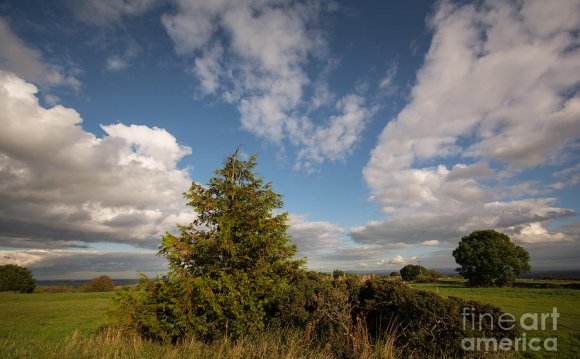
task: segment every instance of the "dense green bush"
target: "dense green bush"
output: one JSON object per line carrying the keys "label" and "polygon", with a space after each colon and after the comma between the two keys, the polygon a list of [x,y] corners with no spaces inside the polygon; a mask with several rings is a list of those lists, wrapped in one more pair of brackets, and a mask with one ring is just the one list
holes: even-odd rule
{"label": "dense green bush", "polygon": [[22,293],[32,293],[36,286],[36,282],[31,272],[27,268],[12,264],[9,264],[0,266],[0,291],[14,291]]}
{"label": "dense green bush", "polygon": [[174,342],[191,332],[191,322],[196,319],[190,316],[191,304],[187,299],[184,281],[170,279],[166,277],[154,280],[143,277],[136,287],[123,287],[117,290],[116,305],[114,309],[110,314],[116,325],[133,330],[146,338],[160,340],[166,342]]}
{"label": "dense green bush", "polygon": [[426,270],[425,272],[415,277],[414,281],[417,283],[433,283],[438,282],[441,278],[445,277],[442,274],[434,270]]}
{"label": "dense green bush", "polygon": [[[444,298],[435,293],[417,290],[410,287],[404,283],[391,281],[381,278],[373,278],[365,283],[362,287],[359,294],[359,305],[357,315],[365,319],[370,334],[376,338],[380,338],[385,332],[395,326],[396,343],[408,353],[419,353],[423,356],[452,356],[466,354],[461,347],[462,339],[471,337],[502,338],[514,338],[517,334],[517,330],[505,331],[500,330],[497,325],[491,326],[489,322],[482,323],[483,331],[473,331],[471,324],[472,318],[467,318],[467,325],[464,326],[462,314],[463,308],[474,308],[473,313],[489,313],[497,324],[498,317],[502,314],[500,308],[471,301],[466,301],[456,298]],[[475,329],[479,328],[479,318],[477,315],[474,319]],[[484,320],[490,319],[486,314]]]}
{"label": "dense green bush", "polygon": [[82,292],[109,292],[114,290],[114,284],[111,278],[107,275],[103,275],[89,281],[80,287],[79,290]]}
{"label": "dense green bush", "polygon": [[272,324],[278,326],[308,328],[321,337],[325,337],[334,332],[345,331],[352,323],[352,313],[358,302],[358,292],[362,282],[360,277],[355,275],[331,276],[315,272],[308,272],[302,271],[297,276],[275,302],[269,314]]}

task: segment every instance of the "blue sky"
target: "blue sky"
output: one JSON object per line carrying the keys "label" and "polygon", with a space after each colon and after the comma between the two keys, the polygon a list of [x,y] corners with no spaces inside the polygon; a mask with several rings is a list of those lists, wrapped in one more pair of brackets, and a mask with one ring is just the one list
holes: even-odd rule
{"label": "blue sky", "polygon": [[243,153],[258,155],[258,170],[285,199],[285,210],[290,213],[289,231],[312,270],[398,270],[405,264],[418,262],[432,268],[455,268],[451,252],[461,237],[476,229],[497,228],[528,249],[535,269],[576,269],[579,237],[580,125],[580,2],[575,0],[552,2],[530,1],[416,2],[142,0],[28,1],[0,1],[0,262],[27,265],[38,278],[87,278],[104,272],[116,277],[135,277],[135,272],[160,273],[166,269],[162,259],[154,256],[161,232],[175,230],[175,223],[187,223],[195,215],[180,197],[192,181],[205,183],[226,156],[239,147]]}

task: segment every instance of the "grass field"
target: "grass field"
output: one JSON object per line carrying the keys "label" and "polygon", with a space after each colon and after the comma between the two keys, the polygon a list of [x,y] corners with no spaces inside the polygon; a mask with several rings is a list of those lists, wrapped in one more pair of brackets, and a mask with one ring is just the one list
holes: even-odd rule
{"label": "grass field", "polygon": [[0,293],[0,316],[2,323],[0,327],[0,338],[16,337],[33,339],[37,341],[47,341],[60,339],[77,331],[82,334],[96,332],[98,328],[105,325],[105,313],[112,301],[113,293],[58,293],[18,294]]}
{"label": "grass field", "polygon": [[[17,358],[138,358],[247,358],[330,359],[336,358],[333,350],[327,345],[320,345],[300,332],[292,331],[282,331],[266,332],[253,337],[243,338],[234,342],[226,338],[210,343],[191,340],[176,345],[162,344],[145,340],[135,335],[111,328],[105,328],[107,309],[112,302],[113,293],[49,293],[15,294],[0,293],[0,359]],[[383,358],[393,358],[392,344],[388,342],[380,346],[361,348],[359,357],[368,359]]]}
{"label": "grass field", "polygon": [[[512,314],[518,319],[525,313],[550,313],[555,306],[560,316],[557,320],[557,331],[552,331],[552,321],[550,317],[546,321],[546,330],[526,332],[528,337],[536,336],[543,338],[557,336],[558,340],[558,353],[549,357],[560,358],[580,358],[580,291],[572,289],[558,289],[544,288],[540,289],[530,288],[469,288],[456,284],[424,283],[415,283],[411,285],[419,289],[433,291],[445,296],[451,296],[493,304]],[[545,357],[549,354],[545,352],[536,355],[527,351],[525,357]],[[541,323],[541,315],[538,315],[539,323]],[[531,320],[526,323],[531,324]]]}
{"label": "grass field", "polygon": [[[208,344],[192,341],[175,347],[148,342],[134,336],[127,336],[115,331],[104,330],[107,309],[112,302],[113,293],[52,293],[14,294],[0,293],[0,358],[180,358],[185,357],[208,358],[274,358],[278,357],[293,358],[332,358],[331,351],[321,346],[315,348],[304,345],[304,338],[298,333],[267,333],[257,338],[249,338],[236,343],[224,341]],[[561,315],[558,319],[558,351],[554,358],[580,358],[580,291],[567,289],[495,288],[467,288],[451,284],[412,284],[416,288],[433,291],[445,296],[454,296],[493,304],[518,317],[525,313],[538,313],[551,312],[554,306]],[[389,357],[390,349],[386,346],[378,349],[386,355],[374,354],[367,357]],[[555,333],[547,331],[527,334],[545,338]],[[545,353],[539,354],[527,352],[522,356],[533,358],[545,357]],[[521,356],[521,352],[513,357]]]}

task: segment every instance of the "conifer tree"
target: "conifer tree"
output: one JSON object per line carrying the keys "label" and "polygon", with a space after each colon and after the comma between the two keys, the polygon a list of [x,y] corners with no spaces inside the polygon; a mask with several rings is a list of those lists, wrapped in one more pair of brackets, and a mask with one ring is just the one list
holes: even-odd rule
{"label": "conifer tree", "polygon": [[224,160],[223,168],[217,170],[207,186],[194,183],[184,196],[195,211],[197,217],[188,225],[179,227],[180,235],[164,234],[158,253],[168,260],[171,270],[169,277],[175,282],[180,280],[185,288],[188,303],[183,307],[195,332],[207,337],[226,332],[230,335],[252,332],[264,327],[268,307],[274,299],[288,284],[289,279],[304,262],[293,259],[296,249],[287,233],[287,213],[278,212],[283,207],[282,196],[273,192],[271,183],[264,183],[263,179],[255,174],[256,159],[254,155],[245,161],[240,159],[238,151]]}

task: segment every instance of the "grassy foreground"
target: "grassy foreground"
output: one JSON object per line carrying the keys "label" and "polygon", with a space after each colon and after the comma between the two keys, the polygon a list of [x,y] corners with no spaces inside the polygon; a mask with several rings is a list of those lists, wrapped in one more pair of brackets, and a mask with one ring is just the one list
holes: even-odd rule
{"label": "grassy foreground", "polygon": [[37,343],[49,342],[62,339],[76,331],[80,334],[88,334],[95,333],[98,328],[105,325],[105,312],[112,302],[113,293],[45,293],[23,294],[0,293],[0,316],[2,324],[0,328],[0,338],[4,340],[8,338],[25,338]]}
{"label": "grassy foreground", "polygon": [[[208,344],[197,341],[184,342],[174,346],[150,342],[133,335],[112,329],[106,329],[106,312],[111,303],[112,293],[51,293],[17,294],[0,293],[0,358],[188,358],[336,358],[336,354],[327,344],[317,343],[303,333],[273,331],[235,341],[223,340]],[[496,288],[467,288],[456,285],[430,284],[412,284],[416,288],[434,291],[445,296],[453,296],[495,304],[518,318],[525,313],[546,313],[557,307],[560,314],[557,331],[528,332],[528,337],[536,336],[543,338],[556,335],[558,339],[558,352],[550,357],[565,358],[580,358],[580,291],[565,289]],[[397,358],[397,353],[389,342],[373,347],[361,340],[357,356],[363,358]],[[515,353],[512,357],[541,358],[547,356],[545,352],[528,352]],[[551,320],[546,323],[551,330]]]}
{"label": "grassy foreground", "polygon": [[[557,320],[557,330],[553,332],[552,319],[546,318],[545,330],[531,331],[525,331],[528,338],[536,337],[543,338],[558,337],[558,351],[554,354],[543,351],[539,352],[532,352],[528,351],[516,353],[515,357],[538,358],[550,357],[557,358],[580,358],[580,290],[571,289],[535,288],[468,288],[459,284],[423,283],[413,283],[412,286],[418,289],[433,291],[445,296],[452,296],[492,304],[500,307],[506,312],[511,314],[518,320],[526,313],[550,313],[555,306],[560,316]],[[538,314],[539,329],[541,329],[541,314]],[[532,324],[532,318],[525,323]]]}
{"label": "grassy foreground", "polygon": [[[107,310],[112,303],[113,293],[48,293],[16,294],[0,293],[0,358],[156,358],[283,358],[292,359],[304,358],[312,359],[337,358],[336,354],[329,345],[316,343],[315,339],[297,331],[272,331],[234,341],[224,339],[209,344],[194,340],[171,345],[166,345],[145,340],[133,334],[106,327],[107,317]],[[354,349],[359,358],[396,358],[391,341],[372,347],[368,341],[360,340],[359,347]]]}

